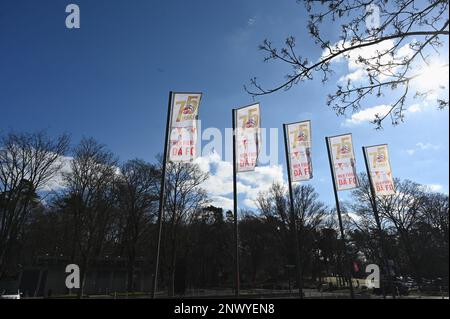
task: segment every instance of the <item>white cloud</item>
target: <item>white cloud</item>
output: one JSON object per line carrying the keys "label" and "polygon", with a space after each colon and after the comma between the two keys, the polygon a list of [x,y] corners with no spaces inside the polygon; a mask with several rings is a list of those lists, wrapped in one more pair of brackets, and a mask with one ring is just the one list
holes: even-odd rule
{"label": "white cloud", "polygon": [[410,114],[415,114],[425,112],[430,112],[439,111],[435,103],[437,98],[443,97],[444,100],[449,98],[445,98],[443,94],[437,90],[435,91],[430,91],[428,95],[419,103],[416,103],[409,106],[406,110],[405,115]]}
{"label": "white cloud", "polygon": [[[232,163],[222,160],[217,152],[213,152],[207,156],[197,158],[194,163],[199,165],[200,169],[205,172],[209,172],[210,178],[201,185],[208,193],[211,200],[211,204],[226,210],[233,210],[232,194],[233,190],[233,184]],[[238,184],[237,182],[238,193],[240,197],[239,208],[257,209],[255,202],[259,192],[267,190],[274,182],[284,183],[283,178],[283,171],[281,165],[256,167],[255,171],[238,174]],[[61,190],[64,186],[63,177],[63,173],[70,173],[71,167],[72,157],[63,157],[61,161],[63,165],[60,173],[47,183],[42,190],[46,192]]]}
{"label": "white cloud", "polygon": [[442,185],[438,184],[427,184],[429,185],[425,185],[430,191],[435,192],[440,192],[442,191],[444,187]]}
{"label": "white cloud", "polygon": [[426,65],[422,65],[417,71],[418,77],[417,77],[411,81],[411,87],[415,90],[422,93],[427,93],[425,96],[425,101],[436,101],[437,98],[448,99],[448,94],[449,72],[448,62],[442,59],[436,59],[436,58]]}
{"label": "white cloud", "polygon": [[250,26],[254,25],[256,22],[256,17],[251,17],[253,18],[249,18],[247,22],[247,25]]}
{"label": "white cloud", "polygon": [[[371,65],[381,65],[382,67],[377,68],[380,72],[377,76],[378,81],[387,81],[400,71],[401,65],[404,60],[411,57],[415,52],[410,46],[418,41],[412,38],[412,41],[405,44],[396,51],[394,56],[387,52],[396,44],[393,40],[387,40],[374,45],[352,50],[338,56],[331,61],[333,63],[346,63],[347,67],[347,72],[340,77],[338,82],[345,83],[349,81],[356,83],[356,86],[367,84],[369,76],[365,62]],[[421,74],[411,81],[411,92],[427,93],[421,99],[420,103],[413,104],[407,108],[405,108],[404,115],[409,115],[430,110],[436,110],[435,103],[437,99],[448,100],[448,87],[449,75],[447,62],[440,58],[436,58],[428,64],[415,64],[412,74]],[[387,105],[379,105],[353,114],[351,118],[346,120],[342,126],[350,126],[374,120],[376,114],[385,115],[390,111],[391,107]],[[353,46],[348,42],[341,41],[335,43],[330,50],[328,48],[322,51],[321,59],[325,58],[331,54]],[[400,66],[392,66],[397,62]]]}
{"label": "white cloud", "polygon": [[429,143],[424,143],[420,142],[415,145],[422,150],[427,150],[431,149],[434,150],[438,150],[440,149],[440,145],[436,145]]}
{"label": "white cloud", "polygon": [[342,76],[339,80],[339,82],[345,82],[349,80],[352,81],[356,81],[366,76],[366,71],[363,69],[359,68],[354,71],[346,75]]}
{"label": "white cloud", "polygon": [[[342,126],[348,126],[357,125],[365,122],[374,121],[376,113],[381,116],[386,115],[391,109],[391,105],[382,104],[362,110],[353,114],[352,114],[351,118],[345,120]],[[427,101],[422,101],[424,102],[412,104],[408,107],[405,108],[404,115],[413,114],[424,112],[428,110],[435,110],[436,108],[431,107]]]}
{"label": "white cloud", "polygon": [[[367,75],[368,75],[365,64],[360,62],[360,58],[367,60],[372,64],[388,65],[386,66],[379,69],[384,73],[379,75],[380,80],[384,79],[395,73],[397,69],[396,67],[389,66],[390,63],[394,62],[398,62],[407,57],[412,55],[414,52],[410,47],[409,43],[398,49],[395,56],[388,54],[383,54],[389,51],[388,50],[394,46],[394,40],[387,40],[377,44],[348,51],[348,52],[333,59],[332,62],[339,62],[346,61],[349,73],[343,76],[338,80],[341,82],[345,82],[349,80],[356,81],[367,79]],[[341,40],[334,44],[331,52],[335,52],[351,46],[350,42],[344,42]],[[330,50],[325,49],[322,54],[322,59],[330,54]],[[381,58],[376,58],[381,54]]]}
{"label": "white cloud", "polygon": [[69,173],[71,170],[71,163],[73,159],[73,157],[63,156],[56,165],[62,165],[60,171],[42,187],[42,191],[45,192],[59,191],[65,187],[64,185],[63,178],[63,174]]}
{"label": "white cloud", "polygon": [[[66,187],[63,176],[68,173],[72,172],[72,166],[73,157],[69,156],[64,156],[54,165],[61,165],[61,168],[57,174],[51,179],[42,187],[42,191],[46,192],[59,191]],[[114,167],[117,175],[121,175],[120,167]]]}
{"label": "white cloud", "polygon": [[233,200],[229,198],[221,196],[211,196],[211,205],[222,208],[224,211],[225,212],[230,210],[231,212],[233,209]]}
{"label": "white cloud", "polygon": [[373,107],[362,110],[356,113],[352,114],[351,118],[345,120],[344,125],[345,126],[357,125],[365,122],[369,122],[374,120],[376,116],[376,115],[383,116],[387,114],[390,110],[392,108],[388,105],[379,105]]}
{"label": "white cloud", "polygon": [[431,192],[442,193],[448,195],[448,186],[445,186],[445,185],[430,183],[432,184],[428,184],[422,185],[422,191],[427,192]]}
{"label": "white cloud", "polygon": [[353,212],[349,212],[345,214],[349,217],[349,218],[355,222],[360,222],[361,220],[361,216],[360,216],[357,214]]}
{"label": "white cloud", "polygon": [[244,198],[243,204],[244,206],[249,208],[250,209],[257,210],[258,208],[256,202],[256,200],[254,199],[246,198],[245,200]]}
{"label": "white cloud", "polygon": [[[214,152],[210,154],[196,159],[195,163],[199,164],[200,168],[204,171],[210,173],[210,178],[201,186],[208,191],[212,201],[211,204],[228,209],[232,209],[232,202],[231,198],[233,190],[233,184],[232,163],[223,161],[217,153]],[[283,183],[283,172],[281,164],[268,166],[256,167],[255,172],[238,173],[238,178],[237,187],[240,198],[240,208],[256,209],[255,201],[259,193],[268,189],[275,182]]]}
{"label": "white cloud", "polygon": [[[366,64],[360,61],[367,61],[372,65],[380,65],[377,74],[377,80],[382,81],[388,80],[401,71],[404,60],[412,57],[416,53],[410,46],[418,42],[415,38],[412,41],[405,44],[396,51],[394,56],[387,52],[396,44],[393,40],[387,40],[374,45],[352,50],[340,55],[332,60],[333,63],[346,62],[348,71],[339,78],[339,82],[344,83],[348,81],[354,82],[367,83],[368,73]],[[424,93],[423,98],[424,104],[414,104],[406,111],[413,113],[424,111],[428,105],[427,101],[431,101],[435,103],[437,99],[448,100],[448,91],[449,75],[448,62],[442,58],[435,57],[426,63],[418,62],[414,64],[412,73],[408,75],[419,75],[410,82],[410,90],[415,92]],[[335,43],[331,50],[327,49],[323,50],[321,60],[333,53],[352,46],[349,42],[341,41]],[[397,67],[392,64],[399,64]]]}
{"label": "white cloud", "polygon": [[[406,44],[400,48],[397,52],[397,58],[407,58],[412,56],[415,52],[411,49],[410,44]],[[413,43],[417,40],[415,39],[410,43]]]}
{"label": "white cloud", "polygon": [[436,151],[440,149],[441,147],[441,145],[434,145],[436,144],[417,142],[419,143],[416,143],[414,148],[410,149],[407,149],[406,151],[409,155],[413,155],[417,152],[420,151],[431,150]]}
{"label": "white cloud", "polygon": [[425,109],[428,105],[425,103],[421,103],[423,104],[414,104],[408,107],[407,112],[410,113],[418,113],[424,111]]}
{"label": "white cloud", "polygon": [[195,160],[195,163],[199,165],[202,170],[210,173],[210,178],[201,186],[204,188],[211,194],[215,196],[221,196],[229,194],[232,192],[232,164],[221,160],[219,154],[215,152],[205,157],[200,157]]}

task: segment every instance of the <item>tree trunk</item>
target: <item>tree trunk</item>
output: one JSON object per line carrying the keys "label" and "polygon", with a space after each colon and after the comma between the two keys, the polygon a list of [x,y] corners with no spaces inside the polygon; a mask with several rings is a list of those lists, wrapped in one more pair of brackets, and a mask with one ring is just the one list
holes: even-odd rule
{"label": "tree trunk", "polygon": [[133,250],[129,255],[128,257],[127,274],[127,291],[130,292],[134,291],[134,274],[135,254]]}
{"label": "tree trunk", "polygon": [[176,246],[175,239],[172,246],[172,251],[170,265],[169,278],[168,293],[169,297],[173,297],[174,296],[175,280],[176,260]]}
{"label": "tree trunk", "polygon": [[80,289],[78,289],[77,296],[78,299],[80,299],[83,297],[84,293],[84,287],[85,289],[87,271],[88,259],[84,257],[82,259],[80,270]]}

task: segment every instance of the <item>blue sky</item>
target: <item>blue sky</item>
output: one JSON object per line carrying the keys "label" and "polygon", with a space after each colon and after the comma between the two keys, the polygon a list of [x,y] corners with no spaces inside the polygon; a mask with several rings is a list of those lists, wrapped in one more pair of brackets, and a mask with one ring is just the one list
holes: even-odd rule
{"label": "blue sky", "polygon": [[[254,102],[243,90],[243,85],[255,75],[268,85],[280,82],[286,68],[282,64],[262,62],[263,56],[257,48],[265,37],[280,45],[288,35],[294,35],[302,55],[319,59],[321,52],[307,35],[305,9],[293,0],[230,0],[226,1],[188,0],[183,1],[141,0],[73,0],[81,9],[81,29],[70,30],[65,27],[65,8],[69,1],[2,0],[0,6],[0,132],[47,129],[51,134],[70,133],[74,144],[83,136],[91,136],[105,144],[123,160],[139,157],[152,162],[156,154],[162,151],[168,91],[204,91],[201,108],[202,127],[231,127],[231,108]],[[383,143],[389,143],[394,176],[408,178],[448,193],[449,131],[449,110],[438,111],[426,102],[408,102],[414,106],[407,114],[406,122],[396,127],[385,124],[384,130],[378,131],[361,116],[352,118],[337,117],[326,105],[326,95],[334,90],[338,79],[352,71],[346,61],[335,62],[336,76],[325,85],[318,79],[301,84],[288,91],[260,98],[263,128],[281,128],[282,123],[308,119],[312,120],[314,178],[312,182],[325,202],[332,204],[332,191],[324,137],[349,132],[353,133],[359,172],[364,169],[361,146]],[[272,176],[279,176],[280,171],[247,182],[256,190]],[[338,29],[329,24],[324,26],[327,38],[338,41]],[[369,109],[389,102],[388,95],[385,100],[367,99],[363,106]],[[284,166],[284,146],[279,130],[279,162]],[[215,197],[225,199],[230,193],[222,192]],[[220,162],[219,170],[227,166]]]}

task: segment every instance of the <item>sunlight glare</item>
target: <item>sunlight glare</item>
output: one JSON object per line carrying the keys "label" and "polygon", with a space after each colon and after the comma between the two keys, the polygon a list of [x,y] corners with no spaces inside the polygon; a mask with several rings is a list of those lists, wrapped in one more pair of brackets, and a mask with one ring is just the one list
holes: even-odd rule
{"label": "sunlight glare", "polygon": [[421,73],[415,81],[421,90],[427,91],[439,89],[441,87],[447,87],[449,79],[449,68],[448,64],[441,64],[433,63],[423,69]]}

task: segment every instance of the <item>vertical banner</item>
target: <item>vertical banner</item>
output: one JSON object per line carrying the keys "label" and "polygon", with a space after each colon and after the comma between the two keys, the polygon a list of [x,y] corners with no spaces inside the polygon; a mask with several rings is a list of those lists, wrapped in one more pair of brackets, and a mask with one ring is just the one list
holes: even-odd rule
{"label": "vertical banner", "polygon": [[298,123],[287,124],[288,142],[289,163],[290,167],[291,181],[296,182],[312,179],[313,175],[312,171],[311,150],[311,122],[309,121],[296,122]]}
{"label": "vertical banner", "polygon": [[260,135],[260,110],[259,103],[240,108],[235,110],[236,114],[236,121],[235,125],[236,129],[236,172],[240,172],[253,171],[256,166],[259,153],[261,140]]}
{"label": "vertical banner", "polygon": [[359,185],[356,170],[356,164],[351,134],[346,134],[344,135],[334,136],[328,138],[329,147],[330,149],[333,172],[335,179],[335,184],[338,191],[356,189]]}
{"label": "vertical banner", "polygon": [[388,148],[387,143],[383,145],[379,145],[366,147],[363,148],[366,154],[366,159],[373,188],[377,196],[387,196],[395,194],[394,184],[389,157]]}
{"label": "vertical banner", "polygon": [[198,114],[202,93],[173,93],[172,100],[171,110],[169,148],[168,160],[172,162],[192,162],[197,156],[197,151],[198,147],[197,143],[198,137]]}

